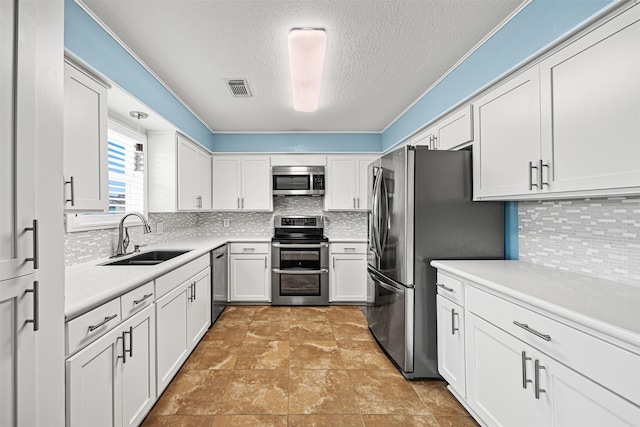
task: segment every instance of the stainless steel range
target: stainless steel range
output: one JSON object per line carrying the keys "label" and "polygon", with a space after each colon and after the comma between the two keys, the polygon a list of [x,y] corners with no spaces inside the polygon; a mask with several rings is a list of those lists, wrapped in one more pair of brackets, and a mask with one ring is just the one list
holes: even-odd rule
{"label": "stainless steel range", "polygon": [[272,305],[328,305],[329,299],[329,249],[328,238],[324,236],[324,225],[322,216],[276,216],[274,220],[275,234],[272,240]]}

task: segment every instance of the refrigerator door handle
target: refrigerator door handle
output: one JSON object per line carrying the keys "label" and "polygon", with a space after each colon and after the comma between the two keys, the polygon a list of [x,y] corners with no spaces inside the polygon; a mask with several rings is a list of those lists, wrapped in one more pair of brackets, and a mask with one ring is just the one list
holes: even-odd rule
{"label": "refrigerator door handle", "polygon": [[382,257],[382,248],[380,238],[380,232],[379,228],[380,222],[379,202],[380,194],[380,188],[382,179],[382,175],[383,171],[381,167],[376,171],[376,175],[374,181],[373,197],[372,202],[372,221],[373,233],[372,237],[375,249],[378,257]]}
{"label": "refrigerator door handle", "polygon": [[385,216],[381,224],[383,231],[383,236],[380,240],[380,245],[381,253],[387,242],[389,233],[390,225],[389,202],[389,198],[387,186],[383,176],[380,177],[382,182],[381,187],[381,195],[384,189],[384,195],[383,195],[385,207]]}

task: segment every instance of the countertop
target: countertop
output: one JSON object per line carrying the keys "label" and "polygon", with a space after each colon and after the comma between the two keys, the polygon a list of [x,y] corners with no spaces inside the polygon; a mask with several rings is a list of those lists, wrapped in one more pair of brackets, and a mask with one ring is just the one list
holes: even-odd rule
{"label": "countertop", "polygon": [[613,337],[630,344],[640,347],[640,286],[629,285],[589,276],[559,270],[520,261],[468,261],[431,261],[432,266],[444,270],[487,288],[516,299],[535,307]]}

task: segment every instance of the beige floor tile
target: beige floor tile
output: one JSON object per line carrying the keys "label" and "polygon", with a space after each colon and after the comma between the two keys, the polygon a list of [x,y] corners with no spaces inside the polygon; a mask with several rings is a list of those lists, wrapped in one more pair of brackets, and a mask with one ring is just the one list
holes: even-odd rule
{"label": "beige floor tile", "polygon": [[367,324],[365,315],[362,313],[361,309],[357,306],[332,306],[330,310],[326,314],[327,318],[331,321],[346,322],[355,322],[363,325]]}
{"label": "beige floor tile", "polygon": [[226,341],[242,341],[244,340],[250,324],[250,321],[234,319],[225,319],[214,324],[207,333],[203,340]]}
{"label": "beige floor tile", "polygon": [[345,368],[350,369],[375,369],[392,370],[397,372],[396,368],[378,346],[375,341],[357,341],[339,340],[338,345]]}
{"label": "beige floor tile", "polygon": [[386,370],[347,370],[350,379],[355,392],[356,401],[361,414],[387,414],[410,415],[431,415],[429,411],[412,387],[403,377],[399,377],[395,372]]}
{"label": "beige floor tile", "polygon": [[218,405],[225,391],[226,386],[232,375],[232,371],[212,370],[197,371],[193,370],[181,370],[164,392],[152,410],[150,415],[212,415],[217,413]]}
{"label": "beige floor tile", "polygon": [[288,408],[288,390],[289,376],[287,370],[235,370],[232,377],[229,381],[225,392],[219,404],[218,409],[218,414],[235,414],[239,415],[260,414],[287,414]]}
{"label": "beige floor tile", "polygon": [[343,369],[344,367],[339,350],[335,341],[292,341],[290,349],[290,369]]}
{"label": "beige floor tile", "polygon": [[208,370],[233,369],[235,365],[239,351],[242,345],[242,341],[222,341],[202,340],[188,359],[182,370]]}
{"label": "beige floor tile", "polygon": [[235,365],[235,370],[260,369],[289,369],[289,341],[245,341],[243,343]]}
{"label": "beige floor tile", "polygon": [[330,323],[336,340],[368,341],[373,341],[374,339],[366,324],[356,321],[332,321]]}
{"label": "beige floor tile", "polygon": [[327,314],[330,310],[330,307],[291,307],[290,314],[290,318],[293,320],[320,320],[327,321]]}
{"label": "beige floor tile", "polygon": [[226,320],[233,319],[249,321],[251,320],[255,312],[261,306],[238,306],[228,305],[220,316],[219,320]]}
{"label": "beige floor tile", "polygon": [[254,312],[252,320],[255,321],[280,321],[289,320],[291,308],[290,307],[270,306],[258,306]]}
{"label": "beige floor tile", "polygon": [[480,425],[470,416],[435,416],[436,421],[437,420],[439,427],[477,427]]}
{"label": "beige floor tile", "polygon": [[157,416],[149,415],[141,425],[144,427],[210,427],[214,425],[214,416],[177,415],[161,415]]}
{"label": "beige floor tile", "polygon": [[363,425],[360,415],[289,415],[289,427],[354,427],[363,426]]}
{"label": "beige floor tile", "polygon": [[288,341],[290,337],[290,328],[288,320],[280,321],[259,321],[253,320],[249,326],[245,339],[248,340],[259,340],[282,341]]}
{"label": "beige floor tile", "polygon": [[448,390],[446,381],[436,380],[415,380],[410,382],[412,386],[416,391],[430,411],[434,415],[452,416],[459,415],[465,416],[469,415],[465,409]]}
{"label": "beige floor tile", "polygon": [[387,427],[391,426],[404,427],[440,427],[437,421],[434,417],[427,415],[416,416],[408,415],[362,415],[365,427]]}
{"label": "beige floor tile", "polygon": [[290,325],[290,341],[330,341],[335,340],[330,324],[327,320],[298,320],[292,318]]}
{"label": "beige floor tile", "polygon": [[214,420],[214,426],[219,427],[287,427],[287,415],[217,415]]}
{"label": "beige floor tile", "polygon": [[289,409],[289,414],[358,414],[358,410],[354,399],[349,377],[345,370],[296,370],[290,372]]}

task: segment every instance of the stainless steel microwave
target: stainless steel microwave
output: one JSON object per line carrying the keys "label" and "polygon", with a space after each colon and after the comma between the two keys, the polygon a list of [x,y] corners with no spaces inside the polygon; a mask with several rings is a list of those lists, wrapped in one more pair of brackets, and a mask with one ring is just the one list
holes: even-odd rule
{"label": "stainless steel microwave", "polygon": [[325,168],[321,166],[275,166],[272,168],[273,190],[273,195],[280,196],[323,196],[325,193]]}

